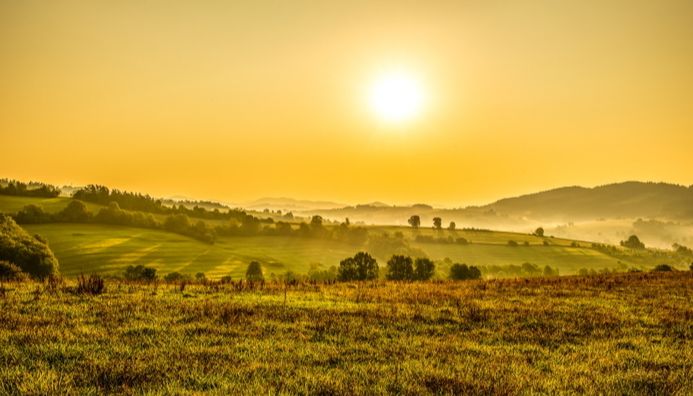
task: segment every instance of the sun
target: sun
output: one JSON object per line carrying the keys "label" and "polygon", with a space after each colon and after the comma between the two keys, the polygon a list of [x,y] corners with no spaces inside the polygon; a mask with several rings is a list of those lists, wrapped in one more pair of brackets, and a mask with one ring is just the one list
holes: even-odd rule
{"label": "sun", "polygon": [[374,81],[371,87],[369,95],[369,104],[372,110],[378,118],[386,122],[395,123],[400,123],[413,120],[420,116],[424,106],[425,98],[424,92],[419,81],[413,74],[402,71],[390,71],[379,76]]}

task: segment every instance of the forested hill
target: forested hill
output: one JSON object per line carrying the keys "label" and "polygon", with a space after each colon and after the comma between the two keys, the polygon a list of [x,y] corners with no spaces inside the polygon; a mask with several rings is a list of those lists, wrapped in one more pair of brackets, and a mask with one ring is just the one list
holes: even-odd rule
{"label": "forested hill", "polygon": [[336,219],[347,217],[351,220],[377,224],[405,224],[410,215],[420,215],[423,224],[428,224],[434,216],[442,217],[444,221],[455,221],[460,225],[500,229],[526,229],[528,224],[543,223],[562,223],[604,219],[656,219],[680,221],[693,220],[693,187],[662,183],[624,182],[590,188],[574,186],[561,188],[510,198],[503,199],[487,205],[453,209],[434,208],[428,205],[388,206],[360,205],[338,209],[305,211],[303,215],[314,213],[320,214],[327,218]]}
{"label": "forested hill", "polygon": [[693,187],[662,183],[624,182],[625,183],[610,184],[592,188],[578,187],[567,187],[511,198],[503,199],[479,209],[492,210],[506,215],[539,219],[548,219],[557,218],[579,220],[585,219],[622,217],[629,218],[641,217],[645,218],[688,219],[693,218]]}

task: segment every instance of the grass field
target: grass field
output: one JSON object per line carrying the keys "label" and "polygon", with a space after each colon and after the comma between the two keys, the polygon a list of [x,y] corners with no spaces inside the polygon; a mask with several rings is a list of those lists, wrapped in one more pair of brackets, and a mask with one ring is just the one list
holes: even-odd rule
{"label": "grass field", "polygon": [[691,395],[693,391],[693,274],[689,272],[621,274],[575,277],[431,283],[378,283],[322,285],[300,285],[289,288],[285,298],[281,284],[267,284],[263,290],[239,290],[230,285],[189,285],[182,293],[178,286],[152,286],[107,282],[105,294],[91,298],[59,288],[51,290],[34,283],[8,284],[0,300],[0,394],[16,395],[23,394],[311,394],[570,394]]}
{"label": "grass field", "polygon": [[164,231],[107,225],[79,224],[49,224],[44,225],[29,225],[25,227],[30,233],[37,233],[47,238],[52,249],[60,261],[62,274],[69,276],[85,273],[121,273],[125,266],[141,264],[155,267],[163,273],[176,271],[194,274],[201,271],[213,278],[230,274],[236,278],[241,277],[250,261],[261,260],[267,273],[283,274],[288,270],[307,273],[312,263],[335,265],[342,259],[355,253],[355,247],[336,241],[287,237],[244,237],[222,238],[213,245],[200,242],[193,239]]}
{"label": "grass field", "polygon": [[[266,273],[280,275],[289,270],[299,273],[307,273],[311,266],[319,265],[324,269],[337,264],[343,259],[365,248],[332,240],[289,237],[219,237],[213,246],[180,235],[158,230],[94,224],[44,224],[23,226],[32,234],[39,234],[47,238],[61,265],[61,272],[68,276],[94,272],[109,274],[121,273],[125,266],[141,264],[156,267],[162,274],[175,271],[189,273],[205,272],[211,279],[231,274],[234,278],[241,278],[249,261],[257,260],[264,264]],[[561,274],[575,274],[581,268],[598,270],[606,268],[624,270],[630,267],[652,267],[660,262],[650,262],[649,257],[633,256],[614,257],[591,248],[589,242],[557,238],[543,238],[525,234],[497,231],[437,231],[428,227],[415,230],[409,227],[383,226],[367,226],[370,235],[401,233],[412,246],[421,250],[430,258],[441,261],[445,259],[479,266],[535,264],[541,268],[548,265],[559,270]],[[49,199],[0,196],[0,211],[10,213],[30,204],[36,204],[48,211],[58,211],[68,204],[69,198],[53,198]],[[414,242],[416,235],[432,236],[436,238],[464,238],[472,243],[468,245],[421,242]],[[439,277],[445,277],[449,269],[442,262],[439,266]],[[377,258],[383,268],[389,256],[382,253]],[[89,210],[95,212],[101,207],[89,204]],[[513,247],[507,246],[511,239],[521,246]],[[575,241],[579,246],[571,246]]]}
{"label": "grass field", "polygon": [[[0,194],[0,212],[9,213],[16,213],[24,207],[28,205],[37,205],[47,212],[52,213],[58,212],[66,207],[72,198],[61,197],[51,198],[42,198],[4,195]],[[90,211],[98,210],[100,206],[92,204],[87,204]]]}
{"label": "grass field", "polygon": [[[118,226],[85,224],[24,225],[30,233],[44,235],[60,262],[61,272],[68,276],[94,272],[115,274],[120,272],[128,265],[146,265],[155,267],[162,273],[177,271],[189,273],[205,272],[209,277],[216,278],[230,274],[235,278],[242,277],[249,261],[258,260],[265,266],[266,273],[282,274],[288,270],[306,274],[312,264],[319,264],[326,269],[358,251],[359,247],[331,240],[290,237],[231,237],[219,238],[213,246],[182,236],[162,231]],[[617,267],[618,260],[592,249],[563,246],[531,246],[509,247],[501,243],[491,244],[454,245],[430,243],[414,244],[419,247],[433,259],[441,260],[447,257],[454,261],[477,265],[494,265],[521,264],[527,261],[541,266],[548,265],[557,268],[564,274],[573,273],[583,267],[596,269]],[[444,277],[448,268],[440,267],[440,275]],[[379,257],[380,264],[383,268],[387,257]]]}

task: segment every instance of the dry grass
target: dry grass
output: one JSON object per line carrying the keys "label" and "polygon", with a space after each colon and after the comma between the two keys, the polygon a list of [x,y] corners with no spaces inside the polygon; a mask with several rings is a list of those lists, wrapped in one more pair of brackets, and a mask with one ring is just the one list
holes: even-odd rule
{"label": "dry grass", "polygon": [[241,394],[281,393],[288,394],[514,394],[523,393],[692,394],[693,390],[693,275],[689,272],[647,273],[532,279],[430,283],[298,284],[285,290],[284,285],[268,283],[251,289],[232,284],[145,285],[109,282],[103,295],[93,296],[69,293],[70,283],[45,293],[47,286],[29,283],[5,284],[5,294],[0,299],[0,394],[88,394],[121,393],[187,394],[192,393]]}

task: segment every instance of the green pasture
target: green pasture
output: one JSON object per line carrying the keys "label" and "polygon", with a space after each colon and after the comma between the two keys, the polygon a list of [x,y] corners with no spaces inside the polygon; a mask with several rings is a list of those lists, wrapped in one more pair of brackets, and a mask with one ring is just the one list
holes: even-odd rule
{"label": "green pasture", "polygon": [[83,273],[119,273],[128,265],[141,265],[153,266],[163,273],[175,271],[189,273],[205,272],[208,276],[217,277],[230,274],[235,278],[242,277],[249,261],[258,260],[262,262],[267,274],[282,274],[289,270],[302,273],[307,273],[312,264],[322,264],[324,268],[338,264],[340,260],[355,253],[357,249],[344,243],[329,240],[288,237],[238,237],[220,238],[213,246],[193,239],[164,231],[107,225],[81,224],[44,224],[24,226],[30,233],[44,236],[60,262],[61,272],[65,275],[71,276]]}
{"label": "green pasture", "polygon": [[[139,264],[156,267],[162,274],[175,271],[193,274],[201,271],[214,278],[230,274],[235,278],[242,277],[248,263],[253,260],[261,261],[267,274],[282,274],[289,270],[299,273],[307,273],[313,264],[326,269],[333,265],[338,265],[340,260],[354,254],[360,248],[342,242],[321,239],[275,236],[241,237],[221,237],[213,246],[187,237],[163,231],[119,226],[86,224],[43,224],[24,226],[30,233],[44,236],[60,262],[62,273],[68,276],[94,272],[109,274],[121,273],[124,267]],[[613,268],[619,264],[616,259],[591,249],[560,246],[539,246],[535,245],[512,247],[500,244],[476,244],[466,245],[427,243],[413,243],[415,247],[422,249],[431,259],[440,260],[448,258],[454,261],[477,265],[504,265],[530,262],[540,266],[549,265],[558,269],[563,274],[575,273],[579,268]],[[382,268],[387,257],[378,257]]]}

